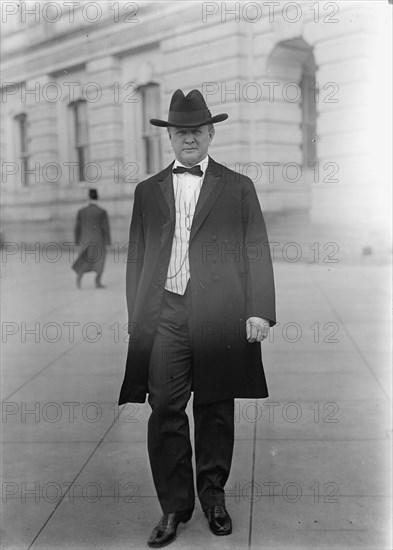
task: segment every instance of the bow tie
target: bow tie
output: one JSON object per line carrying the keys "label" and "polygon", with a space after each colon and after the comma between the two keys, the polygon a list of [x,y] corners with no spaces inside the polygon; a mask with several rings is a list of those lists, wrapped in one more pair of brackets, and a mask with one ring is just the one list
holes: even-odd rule
{"label": "bow tie", "polygon": [[177,167],[173,169],[173,173],[178,174],[189,173],[195,176],[201,177],[203,174],[200,165],[195,165],[194,167],[188,168],[181,166],[177,166]]}

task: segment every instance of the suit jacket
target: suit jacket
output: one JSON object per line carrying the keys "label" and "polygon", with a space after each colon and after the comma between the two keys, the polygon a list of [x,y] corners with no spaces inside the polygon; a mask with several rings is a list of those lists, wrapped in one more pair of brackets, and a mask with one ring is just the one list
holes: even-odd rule
{"label": "suit jacket", "polygon": [[[275,325],[275,296],[272,264],[265,225],[255,188],[251,180],[210,159],[196,208],[190,235],[189,252],[192,311],[190,321],[193,352],[193,389],[195,403],[210,403],[235,397],[266,398],[268,394],[261,356],[261,345],[257,343],[250,344],[246,338],[246,319],[252,316],[264,317]],[[129,402],[144,402],[146,398],[149,360],[169,263],[174,232],[175,214],[171,164],[160,173],[138,184],[135,190],[127,263],[126,286],[130,336],[125,375],[118,404]]]}
{"label": "suit jacket", "polygon": [[80,246],[80,253],[77,259],[72,266],[77,273],[82,273],[90,271],[94,271],[101,275],[103,270],[106,256],[106,246],[111,244],[110,230],[107,211],[95,204],[91,204],[86,207],[78,210],[74,231],[76,244]]}

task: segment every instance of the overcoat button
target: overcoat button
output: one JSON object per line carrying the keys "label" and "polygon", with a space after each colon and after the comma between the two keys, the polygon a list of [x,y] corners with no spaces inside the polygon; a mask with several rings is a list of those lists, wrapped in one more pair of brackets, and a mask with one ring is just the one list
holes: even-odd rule
{"label": "overcoat button", "polygon": [[214,242],[216,240],[216,236],[214,235],[211,237]]}
{"label": "overcoat button", "polygon": [[213,282],[217,282],[219,279],[217,275],[214,275],[213,278]]}

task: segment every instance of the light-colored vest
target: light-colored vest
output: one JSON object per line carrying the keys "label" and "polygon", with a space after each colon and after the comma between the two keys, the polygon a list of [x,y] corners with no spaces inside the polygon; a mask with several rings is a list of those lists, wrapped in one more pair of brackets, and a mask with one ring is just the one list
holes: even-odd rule
{"label": "light-colored vest", "polygon": [[165,289],[177,294],[183,295],[190,277],[189,256],[189,242],[192,222],[201,187],[204,177],[198,178],[189,174],[183,174],[181,175],[173,175],[176,219],[175,220],[175,229],[170,260],[166,279]]}

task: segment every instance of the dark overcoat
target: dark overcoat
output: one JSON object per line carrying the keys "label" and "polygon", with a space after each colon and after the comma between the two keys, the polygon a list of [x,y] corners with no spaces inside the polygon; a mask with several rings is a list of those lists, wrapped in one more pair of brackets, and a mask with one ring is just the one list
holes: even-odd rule
{"label": "dark overcoat", "polygon": [[[251,398],[268,397],[268,392],[262,363],[260,343],[249,343],[246,338],[246,320],[253,316],[269,319],[271,326],[275,324],[275,296],[272,264],[265,225],[253,181],[210,159],[197,204],[190,233],[189,252],[191,294],[191,343],[193,350],[193,382],[194,402],[203,404],[238,397]],[[150,354],[159,314],[170,257],[175,225],[175,208],[171,164],[160,173],[138,184],[135,190],[126,273],[126,288],[130,335],[125,375],[118,403],[144,402],[146,398]]]}
{"label": "dark overcoat", "polygon": [[107,211],[95,204],[91,204],[86,207],[78,210],[75,226],[75,242],[80,248],[80,252],[78,257],[72,267],[78,274],[82,274],[86,272],[95,271],[98,275],[102,274],[106,257],[106,246],[111,244],[110,230]]}

